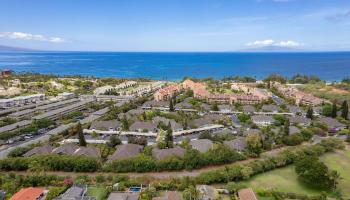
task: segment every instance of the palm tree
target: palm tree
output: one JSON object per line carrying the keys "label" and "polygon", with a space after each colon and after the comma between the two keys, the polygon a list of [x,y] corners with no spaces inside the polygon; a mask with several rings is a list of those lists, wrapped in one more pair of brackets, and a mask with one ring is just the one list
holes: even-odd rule
{"label": "palm tree", "polygon": [[184,199],[189,200],[199,200],[200,196],[200,192],[198,191],[194,185],[192,185],[190,186],[184,190],[183,194],[184,198]]}
{"label": "palm tree", "polygon": [[330,172],[329,177],[333,184],[333,190],[335,191],[337,187],[337,185],[341,179],[340,173],[338,171],[334,170]]}

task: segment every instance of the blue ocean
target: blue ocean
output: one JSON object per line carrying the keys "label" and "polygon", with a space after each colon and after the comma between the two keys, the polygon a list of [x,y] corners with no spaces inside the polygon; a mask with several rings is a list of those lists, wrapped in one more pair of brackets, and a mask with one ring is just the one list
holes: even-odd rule
{"label": "blue ocean", "polygon": [[350,52],[305,53],[142,53],[98,52],[36,52],[32,53],[0,53],[0,69],[11,69],[17,72],[35,72],[62,75],[79,75],[101,77],[113,77],[130,78],[141,77],[162,80],[179,80],[186,76],[201,78],[206,77],[220,78],[228,76],[239,75],[252,76],[260,79],[265,77],[270,74],[275,73],[290,77],[295,74],[316,75],[323,79],[328,81],[337,80],[350,76]]}

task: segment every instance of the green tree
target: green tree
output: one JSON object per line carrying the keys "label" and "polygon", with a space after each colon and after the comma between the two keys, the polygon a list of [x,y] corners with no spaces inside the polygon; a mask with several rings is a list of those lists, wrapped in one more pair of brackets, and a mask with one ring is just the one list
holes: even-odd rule
{"label": "green tree", "polygon": [[332,105],[328,104],[326,104],[322,106],[322,115],[329,117],[333,116],[332,115]]}
{"label": "green tree", "polygon": [[313,108],[311,107],[309,107],[306,114],[306,117],[312,120],[313,118]]}
{"label": "green tree", "polygon": [[333,170],[329,172],[329,177],[332,183],[333,190],[335,191],[337,187],[337,185],[338,185],[341,178],[340,174],[338,174],[340,173],[334,170]]}
{"label": "green tree", "polygon": [[174,107],[177,103],[176,95],[175,95],[172,97],[173,101],[173,102]]}
{"label": "green tree", "polygon": [[319,161],[319,159],[315,156],[303,156],[303,157],[299,159],[296,163],[295,170],[299,177],[299,179],[307,185],[314,188],[323,189],[329,189],[334,186],[334,181],[332,181],[330,177],[330,173],[327,166],[323,163]]}
{"label": "green tree", "polygon": [[237,194],[237,193],[240,189],[247,188],[247,186],[243,184],[234,182],[229,182],[226,186],[226,188],[230,194]]}
{"label": "green tree", "polygon": [[246,137],[247,147],[248,151],[258,156],[259,156],[262,151],[263,147],[262,143],[262,139],[260,135],[261,134],[251,134]]}
{"label": "green tree", "polygon": [[216,102],[212,105],[211,110],[214,111],[219,111],[218,104]]}
{"label": "green tree", "polygon": [[82,127],[80,122],[79,121],[76,127],[76,133],[78,134],[79,146],[85,146],[87,145],[84,135]]}
{"label": "green tree", "polygon": [[331,116],[332,118],[336,118],[337,116],[337,108],[336,101],[334,101],[332,107],[332,112]]}
{"label": "green tree", "polygon": [[342,106],[342,112],[341,116],[345,119],[347,120],[348,119],[349,109],[348,104],[346,100],[344,100]]}
{"label": "green tree", "polygon": [[122,130],[126,131],[129,130],[129,123],[125,115],[124,114],[122,121],[121,120],[122,124]]}
{"label": "green tree", "polygon": [[173,146],[173,133],[170,122],[169,121],[167,128],[165,138],[165,143],[167,148],[172,148]]}
{"label": "green tree", "polygon": [[284,127],[284,131],[285,135],[289,135],[290,122],[288,118],[285,120]]}
{"label": "green tree", "polygon": [[156,196],[156,188],[152,187],[148,187],[140,193],[140,198],[138,199],[143,200],[152,200],[152,198]]}
{"label": "green tree", "polygon": [[169,104],[169,109],[172,113],[175,109],[174,108],[173,100],[171,99],[170,99]]}
{"label": "green tree", "polygon": [[111,135],[113,136],[110,136],[109,140],[107,144],[107,145],[111,147],[115,147],[117,145],[121,144],[121,140],[115,135]]}
{"label": "green tree", "polygon": [[242,113],[237,116],[239,117],[237,117],[240,122],[245,123],[249,121],[250,120],[250,116],[246,114]]}
{"label": "green tree", "polygon": [[194,185],[191,185],[183,191],[183,199],[186,200],[199,200],[200,198],[200,193],[196,188]]}

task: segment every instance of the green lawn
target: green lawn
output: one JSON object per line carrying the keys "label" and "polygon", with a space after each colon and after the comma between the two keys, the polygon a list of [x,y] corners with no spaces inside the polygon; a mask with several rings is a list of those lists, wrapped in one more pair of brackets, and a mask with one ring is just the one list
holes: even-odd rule
{"label": "green lawn", "polygon": [[98,187],[89,187],[88,190],[88,195],[94,197],[98,200],[103,200],[107,199],[107,191],[105,187],[100,187],[96,186]]}
{"label": "green lawn", "polygon": [[340,183],[338,187],[342,190],[343,195],[348,198],[350,198],[350,151],[349,149],[346,151],[341,151],[336,153],[326,154],[325,156],[321,157],[321,160],[330,168],[339,172],[341,177]]}
{"label": "green lawn", "polygon": [[319,191],[307,188],[300,183],[297,179],[297,176],[294,170],[294,166],[290,166],[278,169],[258,175],[247,181],[241,182],[253,188],[254,192],[260,189],[275,189],[279,191],[286,192],[293,192],[301,194],[305,194],[314,195],[320,194],[320,192]]}
{"label": "green lawn", "polygon": [[[294,166],[289,166],[282,168],[278,169],[255,176],[249,180],[241,183],[248,185],[246,186],[252,187],[254,191],[261,189],[275,189],[279,191],[286,192],[292,192],[302,194],[313,195],[317,195],[321,193],[321,191],[311,189],[305,186],[298,181],[297,176],[294,170]],[[337,170],[340,174],[342,178],[338,187],[340,188],[345,198],[350,198],[350,151],[349,149],[346,151],[341,151],[334,153],[329,153],[321,157],[321,159],[330,169]],[[266,198],[259,198],[264,200]]]}

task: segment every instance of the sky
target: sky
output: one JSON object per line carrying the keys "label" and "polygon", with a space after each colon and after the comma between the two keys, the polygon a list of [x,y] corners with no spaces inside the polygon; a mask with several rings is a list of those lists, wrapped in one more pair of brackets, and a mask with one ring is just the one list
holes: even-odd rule
{"label": "sky", "polygon": [[337,51],[350,50],[350,0],[29,0],[0,0],[0,45],[12,46],[44,50],[93,51],[233,51],[270,46],[284,48],[323,51]]}

